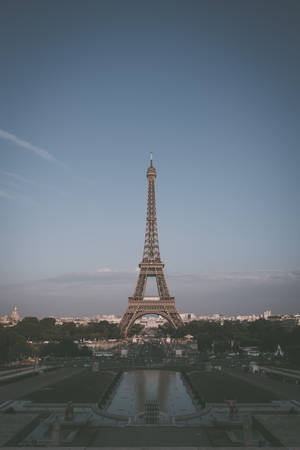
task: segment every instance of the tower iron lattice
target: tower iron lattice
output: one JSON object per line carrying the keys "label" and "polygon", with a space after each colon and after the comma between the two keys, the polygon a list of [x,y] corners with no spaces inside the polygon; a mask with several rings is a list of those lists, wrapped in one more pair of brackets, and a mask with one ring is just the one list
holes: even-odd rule
{"label": "tower iron lattice", "polygon": [[[156,170],[153,166],[152,161],[152,153],[151,155],[150,166],[147,171],[148,187],[147,212],[145,238],[142,262],[138,265],[140,269],[135,290],[133,296],[129,297],[128,306],[124,314],[120,323],[121,332],[126,336],[129,330],[136,320],[140,317],[147,314],[153,314],[162,316],[175,328],[182,326],[183,322],[179,314],[175,305],[175,298],[170,295],[163,269],[164,265],[161,260],[159,247],[157,218],[156,213],[155,186]],[[158,291],[158,296],[145,296],[147,281],[147,277],[155,277]]]}

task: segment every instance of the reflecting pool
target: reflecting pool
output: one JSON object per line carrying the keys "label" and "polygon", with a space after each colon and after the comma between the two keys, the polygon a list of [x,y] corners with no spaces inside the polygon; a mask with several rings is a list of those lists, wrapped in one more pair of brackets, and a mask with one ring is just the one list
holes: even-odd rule
{"label": "reflecting pool", "polygon": [[144,405],[147,400],[157,400],[161,411],[173,416],[187,414],[195,412],[196,410],[191,397],[184,384],[179,372],[164,370],[138,370],[134,371],[124,372],[119,385],[107,410],[110,413],[132,416],[140,412],[144,411]]}

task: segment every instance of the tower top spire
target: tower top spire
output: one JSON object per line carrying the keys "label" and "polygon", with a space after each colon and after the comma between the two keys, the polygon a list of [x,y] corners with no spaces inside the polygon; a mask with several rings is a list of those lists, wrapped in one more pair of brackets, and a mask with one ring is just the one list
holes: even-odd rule
{"label": "tower top spire", "polygon": [[156,170],[153,166],[152,156],[152,152],[150,152],[150,165],[147,171],[147,177],[152,176],[156,177]]}

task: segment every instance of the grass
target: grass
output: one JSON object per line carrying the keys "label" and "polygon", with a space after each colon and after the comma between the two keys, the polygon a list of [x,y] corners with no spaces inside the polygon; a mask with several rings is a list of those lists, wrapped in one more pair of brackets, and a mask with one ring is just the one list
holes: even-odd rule
{"label": "grass", "polygon": [[27,374],[15,376],[5,380],[1,380],[0,382],[0,386],[9,384],[14,383],[17,381],[24,380],[24,379],[32,377],[37,375],[37,374],[32,372]]}
{"label": "grass", "polygon": [[251,403],[268,402],[279,398],[274,394],[261,388],[253,386],[245,381],[240,380],[227,374],[215,372],[204,372],[192,371],[194,372],[188,373],[191,383],[201,396],[205,398],[209,402],[224,402],[224,400],[233,399],[239,402]]}
{"label": "grass", "polygon": [[112,371],[106,371],[94,372],[87,370],[85,371],[43,388],[41,390],[31,393],[24,397],[25,399],[40,403],[65,403],[69,401],[76,403],[96,403],[110,384],[116,373]]}

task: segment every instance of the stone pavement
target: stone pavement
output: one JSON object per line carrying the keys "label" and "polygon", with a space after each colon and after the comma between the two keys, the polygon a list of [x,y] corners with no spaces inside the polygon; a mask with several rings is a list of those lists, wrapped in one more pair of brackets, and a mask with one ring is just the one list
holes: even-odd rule
{"label": "stone pavement", "polygon": [[152,426],[132,426],[130,427],[119,427],[116,431],[116,427],[100,427],[91,443],[89,445],[92,447],[106,447],[117,447],[121,446],[145,448],[145,446],[162,447],[170,447],[174,446],[179,447],[189,447],[193,446],[200,447],[211,447],[211,444],[204,430],[199,427],[178,427],[160,426],[156,427]]}
{"label": "stone pavement", "polygon": [[[202,446],[158,446],[129,447],[128,446],[124,447],[99,446],[97,447],[89,447],[89,450],[99,450],[100,447],[103,450],[135,450],[138,448],[141,450],[211,450],[212,447]],[[2,447],[2,450],[28,450],[29,447]],[[231,447],[225,446],[227,447],[217,447],[221,450],[238,450],[238,449],[242,450],[246,447]],[[70,450],[86,450],[86,446],[82,446],[76,447],[68,446],[67,449]],[[44,450],[46,447],[34,447],[35,450]],[[66,450],[66,447],[55,447],[56,450]],[[251,450],[261,450],[261,447],[251,447]],[[270,450],[278,450],[278,447],[266,447]],[[289,450],[295,450],[294,448]]]}
{"label": "stone pavement", "polygon": [[254,418],[260,426],[260,430],[262,434],[264,430],[267,437],[271,435],[271,441],[272,445],[281,446],[289,448],[294,447],[300,447],[300,415],[282,415],[278,414],[274,415],[265,415],[254,415]]}
{"label": "stone pavement", "polygon": [[9,445],[11,440],[21,438],[21,433],[27,430],[35,422],[38,418],[39,414],[30,414],[26,413],[22,414],[8,414],[0,413],[0,448],[4,445]]}

